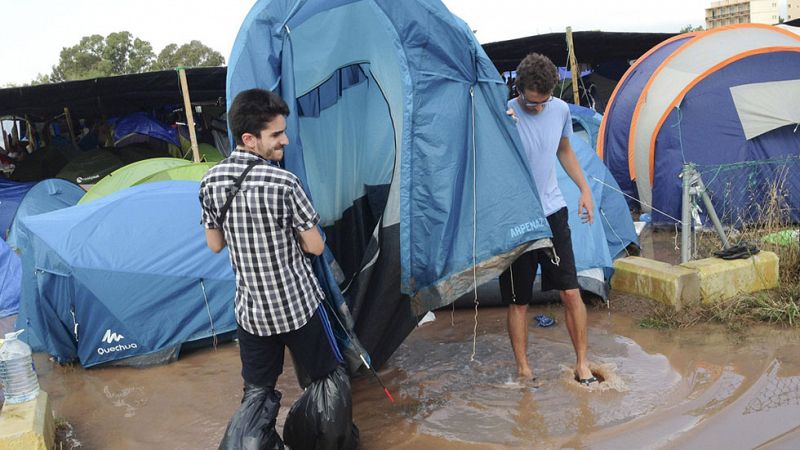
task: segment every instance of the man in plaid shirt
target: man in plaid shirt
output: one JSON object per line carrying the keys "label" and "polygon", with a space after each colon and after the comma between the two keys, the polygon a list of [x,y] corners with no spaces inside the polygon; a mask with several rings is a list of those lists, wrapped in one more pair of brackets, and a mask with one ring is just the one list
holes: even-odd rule
{"label": "man in plaid shirt", "polygon": [[[337,367],[338,362],[332,348],[333,343],[324,329],[320,310],[323,293],[305,254],[321,255],[324,249],[323,240],[317,228],[319,218],[295,175],[270,163],[283,159],[283,149],[288,143],[285,117],[289,112],[287,105],[278,95],[260,88],[240,92],[231,105],[227,118],[237,146],[230,156],[211,169],[203,178],[200,187],[200,200],[208,247],[217,253],[227,245],[236,279],[235,311],[246,398],[248,390],[254,387],[266,389],[277,413],[281,394],[273,388],[283,368],[284,348],[288,347],[296,364],[313,380],[323,378]],[[252,166],[242,180],[238,191],[233,187],[248,167]],[[224,205],[229,202],[229,209],[223,214]],[[274,434],[275,416],[270,422]]]}

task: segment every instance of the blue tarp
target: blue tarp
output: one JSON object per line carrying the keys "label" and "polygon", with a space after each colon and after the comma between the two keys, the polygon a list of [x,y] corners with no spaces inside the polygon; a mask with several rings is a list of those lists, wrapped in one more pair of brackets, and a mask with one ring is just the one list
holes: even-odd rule
{"label": "blue tarp", "polygon": [[[505,115],[506,85],[466,24],[451,14],[439,0],[292,0],[259,0],[241,25],[230,57],[227,76],[227,97],[229,104],[240,91],[256,87],[276,91],[288,102],[291,113],[287,119],[289,143],[285,153],[285,167],[295,173],[307,188],[326,225],[336,223],[347,209],[366,196],[368,186],[389,186],[375,247],[381,249],[377,265],[390,265],[400,279],[396,291],[380,297],[375,289],[362,290],[367,297],[355,301],[352,288],[346,296],[358,324],[374,323],[373,330],[358,333],[369,349],[400,345],[397,339],[382,345],[387,334],[404,335],[410,331],[404,318],[404,330],[397,330],[399,313],[388,313],[413,301],[415,314],[444,305],[471,289],[471,266],[479,265],[479,282],[493,278],[510,262],[493,258],[550,235],[513,121]],[[301,98],[313,92],[329,108],[300,117]],[[344,68],[357,66],[366,81],[326,83]],[[327,264],[318,264],[320,280],[332,278]],[[396,248],[383,248],[386,236],[392,236]],[[375,259],[364,258],[374,276]],[[340,295],[332,284],[329,298]]]}
{"label": "blue tarp", "polygon": [[171,128],[160,122],[148,114],[139,112],[130,114],[113,121],[114,127],[114,142],[118,141],[131,134],[135,133],[159,139],[166,142],[180,147],[180,143],[176,129]]}
{"label": "blue tarp", "polygon": [[23,286],[20,306],[28,311],[25,320],[17,320],[17,328],[25,328],[38,341],[35,350],[45,350],[61,362],[77,360],[85,367],[132,356],[149,354],[187,342],[234,330],[233,299],[235,284],[227,252],[214,254],[206,246],[203,229],[199,224],[200,208],[197,198],[199,183],[187,181],[166,181],[132,187],[93,202],[23,219],[19,227],[23,264]]}

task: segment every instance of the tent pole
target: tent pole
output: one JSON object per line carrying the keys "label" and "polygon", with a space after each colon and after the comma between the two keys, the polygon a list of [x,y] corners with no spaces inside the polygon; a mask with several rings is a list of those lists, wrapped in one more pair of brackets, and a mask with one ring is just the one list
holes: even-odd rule
{"label": "tent pole", "polygon": [[177,69],[179,76],[184,103],[185,112],[186,112],[187,125],[189,129],[193,158],[193,162],[198,163],[200,162],[199,152],[195,130],[195,127],[192,108],[190,99],[188,85],[184,67],[178,67]]}
{"label": "tent pole", "polygon": [[75,150],[79,150],[76,139],[74,131],[70,113],[68,107],[64,107],[64,113],[65,119],[67,123],[70,141],[72,145]]}
{"label": "tent pole", "polygon": [[682,204],[681,209],[682,213],[681,222],[681,263],[689,262],[691,251],[690,247],[691,243],[691,204],[690,200],[691,196],[690,191],[691,186],[690,173],[690,167],[687,163],[683,168],[682,175]]}
{"label": "tent pole", "polygon": [[578,75],[579,77],[577,60],[575,55],[572,32],[571,26],[566,27],[566,34],[568,49],[571,74],[573,96],[575,105],[580,105],[580,100],[578,86]]}

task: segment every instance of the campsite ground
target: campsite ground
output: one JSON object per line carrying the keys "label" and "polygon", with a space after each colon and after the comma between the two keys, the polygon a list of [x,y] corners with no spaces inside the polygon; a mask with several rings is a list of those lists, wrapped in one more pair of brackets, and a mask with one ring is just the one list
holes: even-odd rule
{"label": "campsite ground", "polygon": [[[390,404],[373,378],[359,378],[353,383],[354,414],[365,449],[602,448],[796,448],[800,445],[800,361],[795,353],[800,337],[793,329],[755,324],[743,333],[722,325],[706,323],[683,329],[650,329],[639,326],[652,312],[652,304],[647,300],[612,292],[609,305],[592,301],[589,306],[590,359],[606,381],[589,391],[571,381],[572,350],[563,322],[563,310],[557,303],[532,306],[531,315],[546,313],[557,319],[555,327],[539,328],[532,323],[529,354],[538,382],[517,381],[505,327],[505,309],[482,306],[476,315],[472,309],[437,310],[437,320],[415,330],[381,371],[381,377],[398,402]],[[239,403],[241,388],[237,345],[231,342],[183,354],[176,363],[145,369],[114,367],[87,370],[57,365],[39,353],[35,359],[42,387],[50,394],[56,415],[74,426],[75,437],[86,449],[216,449],[228,419]],[[278,424],[282,424],[290,405],[301,394],[289,366],[277,386],[284,394]],[[653,250],[663,260],[676,259],[672,233],[665,232],[644,243],[645,254]],[[489,286],[479,290],[479,300],[490,302],[497,289]]]}

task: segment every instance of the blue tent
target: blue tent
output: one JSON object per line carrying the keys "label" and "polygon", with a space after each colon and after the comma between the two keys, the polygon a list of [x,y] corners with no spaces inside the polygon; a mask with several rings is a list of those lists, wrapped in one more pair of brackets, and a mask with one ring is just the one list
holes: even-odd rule
{"label": "blue tent", "polygon": [[329,298],[340,298],[339,286],[355,318],[355,331],[378,366],[390,356],[416,323],[415,316],[449,303],[474,287],[473,265],[478,284],[496,277],[520,252],[550,236],[513,122],[505,114],[506,85],[466,24],[449,12],[439,0],[258,0],[242,24],[229,60],[227,79],[228,103],[242,90],[256,87],[276,91],[289,103],[288,133],[290,144],[285,153],[285,166],[301,178],[321,215],[329,250],[325,262],[317,260],[315,271],[326,287]]}
{"label": "blue tent", "polygon": [[12,225],[20,203],[25,195],[36,183],[34,182],[19,182],[13,181],[0,177],[0,239],[5,240]]}
{"label": "blue tent", "polygon": [[[15,250],[21,248],[16,231],[17,224],[22,218],[56,210],[75,205],[85,192],[77,185],[68,181],[59,179],[48,179],[30,185],[21,200],[18,204],[8,237],[7,243],[11,250]],[[18,313],[19,307],[19,298],[21,278],[21,263],[16,253],[12,251],[6,256],[8,260],[7,265],[0,265],[0,277],[6,277],[4,282],[0,283],[4,287],[0,296],[0,318]],[[13,264],[10,260],[16,260]],[[2,272],[6,269],[10,272]]]}
{"label": "blue tent", "polygon": [[129,357],[151,354],[189,342],[236,330],[233,310],[234,280],[227,253],[214,254],[206,246],[202,227],[198,223],[200,208],[197,199],[199,183],[187,181],[165,181],[133,187],[93,202],[23,219],[19,227],[23,264],[22,308],[27,308],[27,317],[17,321],[17,328],[24,328],[39,341],[38,350],[45,350],[61,362],[77,360],[85,367]]}
{"label": "blue tent", "polygon": [[15,314],[19,306],[19,300],[21,280],[21,264],[20,259],[8,245],[0,238],[0,317],[5,317]]}

